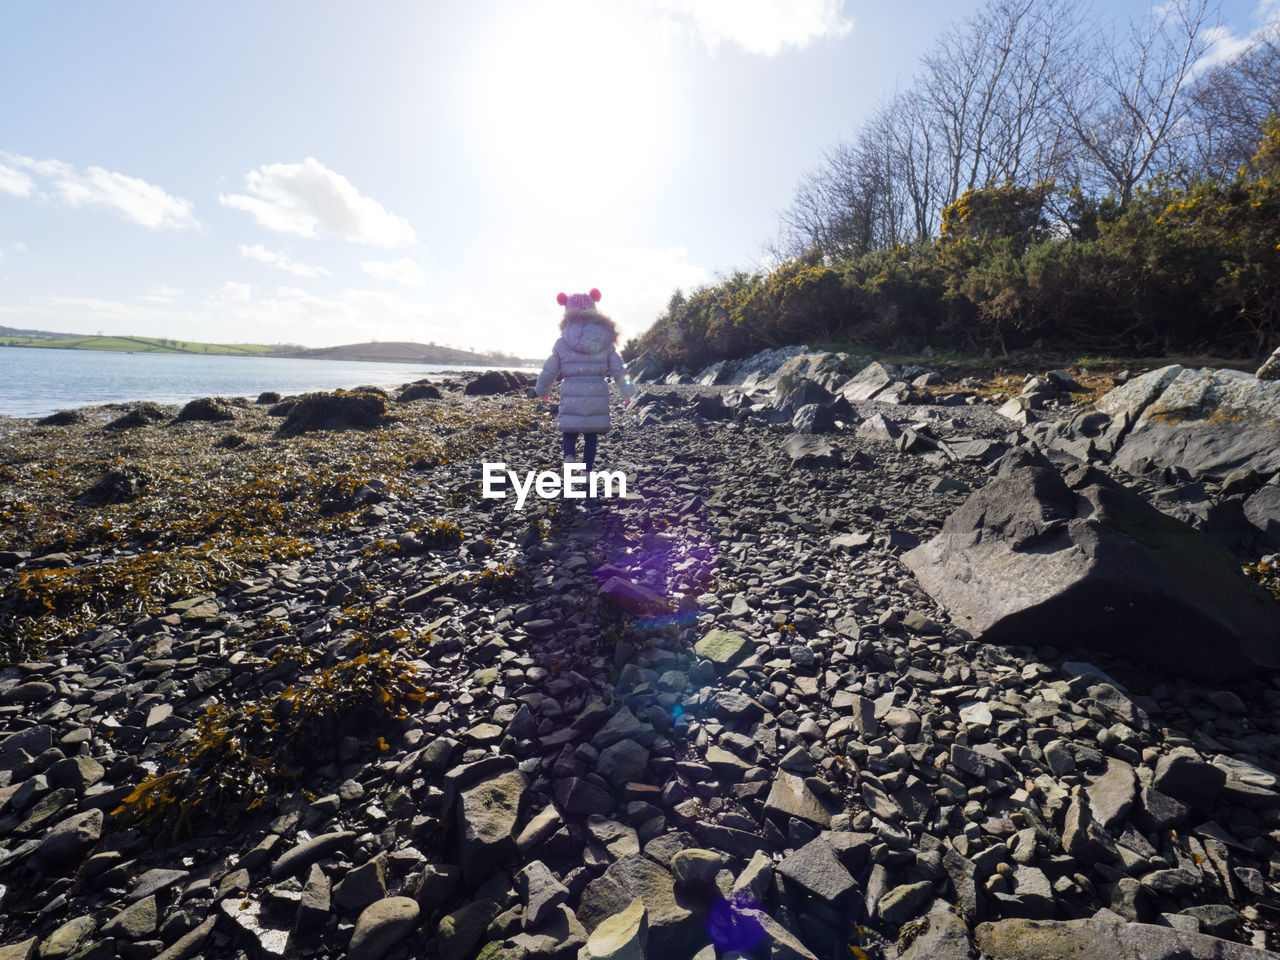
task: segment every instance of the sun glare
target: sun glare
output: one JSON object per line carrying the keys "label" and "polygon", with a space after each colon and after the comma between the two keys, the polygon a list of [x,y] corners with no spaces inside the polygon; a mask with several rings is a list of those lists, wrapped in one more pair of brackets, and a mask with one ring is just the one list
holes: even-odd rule
{"label": "sun glare", "polygon": [[659,38],[627,5],[565,1],[522,5],[509,10],[492,28],[475,69],[477,80],[475,117],[486,165],[505,200],[523,213],[551,218],[559,224],[608,216],[625,220],[645,210],[669,154],[672,101],[670,77]]}

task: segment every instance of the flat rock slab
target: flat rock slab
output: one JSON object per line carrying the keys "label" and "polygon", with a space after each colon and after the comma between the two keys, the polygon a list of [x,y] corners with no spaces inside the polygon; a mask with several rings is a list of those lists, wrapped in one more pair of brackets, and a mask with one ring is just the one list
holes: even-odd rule
{"label": "flat rock slab", "polygon": [[994,960],[1274,960],[1274,953],[1202,934],[1179,931],[1172,928],[1138,923],[1117,923],[1091,918],[1071,921],[1043,921],[1010,919],[979,924],[975,932],[975,944],[982,953]]}
{"label": "flat rock slab", "polygon": [[1183,467],[1194,476],[1224,477],[1236,470],[1250,470],[1264,475],[1280,470],[1280,382],[1264,380],[1235,370],[1192,369],[1173,364],[1143,375],[1104,396],[1095,405],[1102,413],[1131,418],[1132,425],[1115,457],[1115,463],[1128,470],[1145,458],[1161,466]]}
{"label": "flat rock slab", "polygon": [[902,556],[922,587],[949,612],[953,621],[990,644],[1025,643],[1030,638],[1067,649],[1084,643],[1193,676],[1221,678],[1280,668],[1280,624],[1272,597],[1246,577],[1228,553],[1187,525],[1167,516],[1099,471],[1081,466],[1061,476],[1048,464],[1017,466],[977,491],[945,521],[941,534]]}

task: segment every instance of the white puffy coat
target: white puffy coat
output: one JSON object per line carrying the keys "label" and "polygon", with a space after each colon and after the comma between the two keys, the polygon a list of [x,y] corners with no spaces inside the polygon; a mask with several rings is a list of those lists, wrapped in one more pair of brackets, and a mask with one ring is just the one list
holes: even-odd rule
{"label": "white puffy coat", "polygon": [[620,395],[626,400],[634,395],[634,389],[626,376],[623,362],[613,346],[614,328],[606,318],[594,319],[588,315],[570,318],[544,366],[534,388],[538,396],[546,397],[557,379],[563,378],[557,427],[563,432],[582,433],[603,433],[610,430],[609,389],[605,376],[611,376],[619,385]]}

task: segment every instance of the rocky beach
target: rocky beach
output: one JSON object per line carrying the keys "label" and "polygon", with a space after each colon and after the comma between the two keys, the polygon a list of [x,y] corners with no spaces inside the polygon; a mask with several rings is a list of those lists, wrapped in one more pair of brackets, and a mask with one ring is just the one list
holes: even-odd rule
{"label": "rocky beach", "polygon": [[483,498],[481,463],[559,471],[558,433],[519,375],[499,373],[329,394],[111,406],[0,425],[0,958],[690,958],[1264,958],[1280,952],[1280,386],[1265,376],[1170,366],[1089,383],[1079,371],[1032,370],[1002,397],[973,377],[805,352],[648,383],[602,441],[597,467],[626,474],[625,499]]}

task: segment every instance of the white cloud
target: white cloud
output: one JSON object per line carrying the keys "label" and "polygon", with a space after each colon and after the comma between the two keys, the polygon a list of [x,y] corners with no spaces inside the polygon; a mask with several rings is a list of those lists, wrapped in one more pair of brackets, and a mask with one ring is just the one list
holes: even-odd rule
{"label": "white cloud", "polygon": [[709,49],[714,52],[722,42],[733,43],[749,53],[772,57],[787,48],[802,49],[821,39],[845,37],[853,28],[854,20],[843,13],[844,0],[657,0],[659,8],[691,21],[695,30]]}
{"label": "white cloud", "polygon": [[227,280],[223,283],[220,293],[223,300],[234,302],[245,302],[249,301],[251,294],[251,288],[249,284]]}
{"label": "white cloud", "polygon": [[236,247],[241,256],[275,266],[281,269],[299,276],[312,278],[329,275],[331,271],[321,267],[315,267],[293,262],[285,253],[270,251],[261,244],[257,244],[251,247],[241,244]]}
{"label": "white cloud", "polygon": [[376,201],[363,195],[343,176],[325,167],[312,157],[300,163],[265,165],[245,175],[246,194],[219,194],[222,205],[250,213],[261,226],[274,231],[312,237],[321,234],[335,235],[354,242],[390,247],[416,240],[414,230],[405,219],[392,214]]}
{"label": "white cloud", "polygon": [[14,252],[21,253],[27,253],[27,247],[25,243],[21,242],[16,243],[12,244],[11,248]]}
{"label": "white cloud", "polygon": [[[161,188],[144,180],[95,166],[82,171],[65,162],[51,159],[40,160],[4,153],[0,157],[13,166],[0,166],[0,188],[21,196],[35,196],[47,200],[58,200],[70,207],[94,206],[111,210],[129,221],[152,229],[198,227],[191,201],[171,195]],[[49,192],[37,190],[37,182],[30,174],[45,181]]]}
{"label": "white cloud", "polygon": [[1195,65],[1194,71],[1198,73],[1232,61],[1265,36],[1269,36],[1274,40],[1276,32],[1280,27],[1280,0],[1259,0],[1250,18],[1257,26],[1243,37],[1236,36],[1231,27],[1224,25],[1214,27],[1206,31],[1207,51]]}
{"label": "white cloud", "polygon": [[364,261],[361,265],[364,271],[375,278],[389,280],[409,285],[419,286],[424,283],[425,277],[419,265],[413,260],[409,258],[404,258],[389,262],[379,261]]}
{"label": "white cloud", "polygon": [[31,177],[22,171],[10,166],[0,164],[0,191],[21,197],[29,196],[35,189],[35,182]]}
{"label": "white cloud", "polygon": [[147,302],[161,304],[170,304],[176,302],[177,298],[183,294],[183,290],[170,287],[161,283],[161,285],[154,287],[150,293],[142,295],[137,295],[136,299]]}

